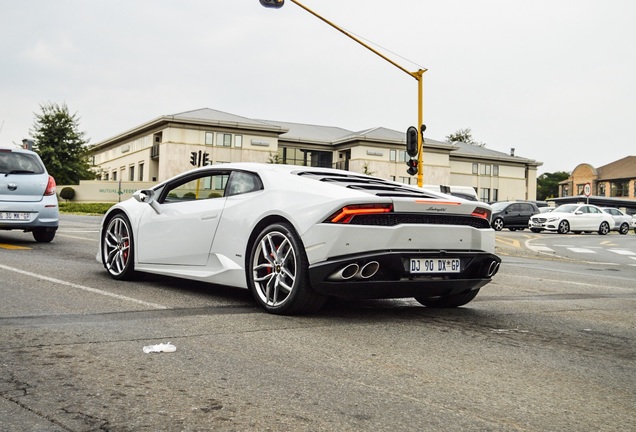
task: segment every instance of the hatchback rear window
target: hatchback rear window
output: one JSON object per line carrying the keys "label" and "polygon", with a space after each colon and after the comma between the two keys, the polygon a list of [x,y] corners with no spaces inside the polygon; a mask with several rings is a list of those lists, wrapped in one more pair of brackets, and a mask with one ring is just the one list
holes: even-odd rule
{"label": "hatchback rear window", "polygon": [[14,152],[0,152],[0,174],[43,174],[45,171],[43,166],[37,158],[37,157],[31,154]]}

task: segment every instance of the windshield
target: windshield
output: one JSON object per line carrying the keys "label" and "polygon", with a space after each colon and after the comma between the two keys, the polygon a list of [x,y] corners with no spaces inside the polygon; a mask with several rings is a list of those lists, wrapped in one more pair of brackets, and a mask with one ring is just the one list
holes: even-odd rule
{"label": "windshield", "polygon": [[553,210],[553,212],[568,213],[574,213],[579,206],[574,204],[568,204],[560,206]]}
{"label": "windshield", "polygon": [[508,206],[508,203],[504,202],[496,202],[491,205],[492,209],[493,212],[497,212],[501,211]]}

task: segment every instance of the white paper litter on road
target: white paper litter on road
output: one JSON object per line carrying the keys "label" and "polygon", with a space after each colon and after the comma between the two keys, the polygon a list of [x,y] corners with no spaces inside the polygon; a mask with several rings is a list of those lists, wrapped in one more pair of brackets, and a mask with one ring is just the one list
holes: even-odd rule
{"label": "white paper litter on road", "polygon": [[162,343],[154,345],[144,346],[143,348],[143,352],[146,353],[170,352],[175,352],[176,350],[176,346],[172,345],[169,341],[168,343]]}

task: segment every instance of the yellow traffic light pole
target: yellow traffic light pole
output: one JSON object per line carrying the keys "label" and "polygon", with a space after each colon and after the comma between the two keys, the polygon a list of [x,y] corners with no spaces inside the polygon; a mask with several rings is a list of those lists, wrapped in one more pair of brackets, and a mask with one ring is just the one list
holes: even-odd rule
{"label": "yellow traffic light pole", "polygon": [[[418,84],[418,121],[417,125],[418,131],[418,186],[422,188],[423,182],[423,98],[423,75],[428,69],[419,69],[418,71],[412,72],[397,63],[367,44],[356,36],[346,31],[296,0],[288,0],[290,1],[350,38],[380,57],[417,80]],[[279,8],[283,6],[285,0],[260,0],[261,4],[266,7]]]}

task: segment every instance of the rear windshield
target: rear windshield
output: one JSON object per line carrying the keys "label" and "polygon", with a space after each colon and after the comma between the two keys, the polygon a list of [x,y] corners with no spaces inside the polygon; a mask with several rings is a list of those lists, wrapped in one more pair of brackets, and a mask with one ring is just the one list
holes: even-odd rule
{"label": "rear windshield", "polygon": [[41,174],[45,172],[43,165],[40,162],[33,154],[13,152],[0,152],[0,174]]}

